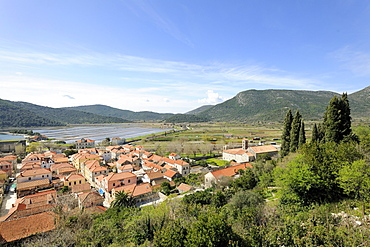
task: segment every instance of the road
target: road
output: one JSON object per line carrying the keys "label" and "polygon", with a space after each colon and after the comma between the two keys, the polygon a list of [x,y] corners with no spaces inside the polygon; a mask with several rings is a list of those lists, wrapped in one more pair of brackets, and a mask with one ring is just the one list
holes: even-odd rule
{"label": "road", "polygon": [[14,190],[14,188],[11,188],[9,192],[6,194],[5,195],[3,202],[1,206],[0,215],[0,217],[6,215],[12,206],[12,204],[14,204],[17,198],[16,194]]}

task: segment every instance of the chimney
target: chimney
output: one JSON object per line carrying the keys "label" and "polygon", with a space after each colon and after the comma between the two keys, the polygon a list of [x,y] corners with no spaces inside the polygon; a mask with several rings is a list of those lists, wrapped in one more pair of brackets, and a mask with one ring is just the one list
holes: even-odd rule
{"label": "chimney", "polygon": [[242,143],[242,149],[246,151],[248,148],[248,140],[245,138],[243,138]]}

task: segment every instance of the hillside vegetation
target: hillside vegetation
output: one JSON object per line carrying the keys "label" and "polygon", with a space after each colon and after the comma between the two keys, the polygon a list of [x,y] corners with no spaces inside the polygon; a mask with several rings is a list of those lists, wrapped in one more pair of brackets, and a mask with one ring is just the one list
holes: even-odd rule
{"label": "hillside vegetation", "polygon": [[[322,118],[328,103],[334,95],[339,96],[337,93],[326,91],[311,91],[289,90],[248,90],[239,93],[231,99],[198,113],[204,116],[208,117],[213,120],[220,121],[280,121],[289,108],[294,112],[298,110],[305,116],[305,120],[318,120]],[[363,118],[370,115],[370,87],[349,95],[348,96],[351,106],[352,118]]]}
{"label": "hillside vegetation", "polygon": [[130,120],[133,121],[156,121],[163,120],[174,115],[175,114],[167,113],[159,113],[147,111],[136,112],[128,110],[123,110],[104,105],[89,105],[85,106],[69,107],[63,109],[77,110],[111,117],[117,117]]}
{"label": "hillside vegetation", "polygon": [[0,99],[0,127],[22,127],[45,126],[59,126],[63,125],[63,123],[45,118],[40,115],[26,109],[13,105],[6,101]]}
{"label": "hillside vegetation", "polygon": [[5,116],[2,119],[2,127],[18,127],[41,126],[54,126],[70,124],[87,124],[110,123],[126,123],[131,121],[116,117],[108,117],[90,113],[78,111],[59,108],[54,108],[41,106],[25,102],[16,102],[1,100],[0,105],[2,108],[1,114]]}

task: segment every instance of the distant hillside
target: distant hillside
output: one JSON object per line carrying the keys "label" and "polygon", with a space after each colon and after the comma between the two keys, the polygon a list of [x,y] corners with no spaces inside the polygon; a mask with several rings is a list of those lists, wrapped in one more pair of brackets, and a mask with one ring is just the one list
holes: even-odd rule
{"label": "distant hillside", "polygon": [[33,112],[14,105],[7,101],[0,99],[0,127],[32,127],[55,126],[59,126],[64,125],[60,122],[54,121],[43,117]]}
{"label": "distant hillside", "polygon": [[166,123],[191,123],[206,122],[210,121],[210,119],[204,116],[199,115],[183,114],[177,114],[165,120]]}
{"label": "distant hillside", "polygon": [[204,105],[202,106],[197,108],[186,113],[184,114],[188,114],[195,115],[202,112],[203,111],[204,111],[214,106],[212,105]]}
{"label": "distant hillside", "polygon": [[158,121],[163,120],[174,115],[175,114],[167,113],[158,113],[147,111],[136,112],[128,110],[123,110],[104,105],[100,105],[96,104],[98,105],[89,105],[85,106],[69,107],[63,109],[69,109],[87,112],[106,116],[117,117],[127,119],[133,121]]}
{"label": "distant hillside", "polygon": [[369,119],[370,115],[370,86],[367,87],[357,92],[353,93],[348,96],[350,104],[351,110],[351,114],[352,118],[363,118],[367,116]]}
{"label": "distant hillside", "polygon": [[49,121],[53,121],[58,122],[64,124],[89,124],[110,123],[127,123],[131,121],[116,117],[109,117],[90,113],[60,108],[54,108],[41,106],[25,102],[19,102],[5,101],[12,105],[26,110],[32,112],[37,115],[49,119]]}
{"label": "distant hillside", "polygon": [[327,104],[334,95],[340,95],[336,93],[325,91],[309,91],[287,90],[249,90],[247,91],[241,92],[231,99],[210,108],[200,113],[200,114],[213,120],[222,121],[281,121],[285,116],[287,109],[292,109],[293,112],[299,110],[306,120],[317,120],[321,119],[325,111]]}

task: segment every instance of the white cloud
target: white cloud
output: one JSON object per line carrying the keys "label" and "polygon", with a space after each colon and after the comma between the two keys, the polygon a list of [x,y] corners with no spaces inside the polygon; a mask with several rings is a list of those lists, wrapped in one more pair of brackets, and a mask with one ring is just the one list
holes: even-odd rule
{"label": "white cloud", "polygon": [[[197,107],[201,104],[217,104],[235,95],[239,92],[250,89],[266,89],[270,88],[289,89],[311,89],[320,88],[320,82],[309,78],[300,78],[292,75],[287,72],[254,64],[238,64],[215,62],[204,64],[194,64],[177,61],[170,61],[117,54],[105,54],[83,50],[75,53],[58,53],[40,52],[36,48],[20,51],[16,49],[5,49],[0,46],[0,98],[12,100],[21,100],[37,104],[57,107],[96,104],[106,104],[122,109],[138,111],[148,110],[162,112],[186,112]],[[14,66],[14,72],[1,71],[1,64]],[[18,73],[20,66],[23,74]],[[62,75],[64,79],[57,79]],[[203,98],[206,91],[207,97]]]}
{"label": "white cloud", "polygon": [[224,101],[224,98],[222,97],[217,93],[212,90],[208,90],[207,93],[207,98],[205,98],[197,101],[200,103],[205,104],[216,104]]}
{"label": "white cloud", "polygon": [[352,48],[348,46],[346,46],[330,54],[333,58],[337,60],[343,64],[343,67],[349,70],[354,74],[358,76],[366,76],[370,75],[370,53],[359,51],[357,51]]}

